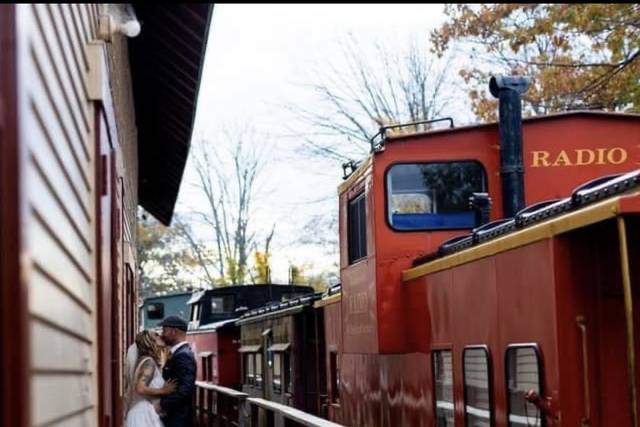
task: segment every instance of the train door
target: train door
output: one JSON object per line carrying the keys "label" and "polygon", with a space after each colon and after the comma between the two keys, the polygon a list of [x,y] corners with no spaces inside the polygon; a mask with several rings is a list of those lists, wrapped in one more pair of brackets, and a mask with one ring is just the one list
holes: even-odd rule
{"label": "train door", "polygon": [[21,282],[19,268],[20,247],[18,167],[19,163],[17,125],[17,67],[15,38],[16,32],[15,12],[16,6],[12,4],[2,4],[0,8],[0,84],[0,341],[4,344],[0,353],[0,425],[21,427],[29,424],[28,416],[29,412],[28,342],[26,288]]}
{"label": "train door", "polygon": [[640,322],[640,293],[637,288],[640,275],[640,264],[628,261],[637,259],[640,254],[640,243],[632,237],[640,231],[640,220],[626,218],[621,231],[619,219],[600,223],[558,239],[556,247],[558,279],[558,302],[562,309],[559,313],[560,337],[560,371],[566,376],[561,388],[565,393],[562,401],[563,413],[563,424],[600,426],[611,425],[636,425],[633,419],[637,414],[637,389],[638,379],[637,356],[640,352],[638,337],[638,326]]}

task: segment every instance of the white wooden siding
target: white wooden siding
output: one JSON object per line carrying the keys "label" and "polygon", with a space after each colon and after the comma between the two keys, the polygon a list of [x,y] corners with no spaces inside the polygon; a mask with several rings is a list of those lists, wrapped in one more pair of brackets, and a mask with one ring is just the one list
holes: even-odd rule
{"label": "white wooden siding", "polygon": [[88,71],[87,43],[96,38],[98,7],[93,5],[46,4],[34,5],[17,5],[18,28],[19,130],[21,145],[21,181],[23,200],[21,207],[21,228],[23,235],[22,270],[28,286],[29,300],[31,348],[31,421],[33,425],[97,426],[97,344],[96,340],[95,177],[93,105],[88,100],[86,79]]}

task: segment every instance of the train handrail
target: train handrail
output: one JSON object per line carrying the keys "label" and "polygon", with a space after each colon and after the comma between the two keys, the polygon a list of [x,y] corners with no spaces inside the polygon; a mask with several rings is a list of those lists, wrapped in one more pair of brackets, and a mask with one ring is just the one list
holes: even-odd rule
{"label": "train handrail", "polygon": [[[387,130],[398,129],[405,127],[409,127],[413,126],[424,125],[446,121],[450,122],[449,123],[449,128],[452,129],[455,127],[454,122],[452,117],[444,117],[440,118],[421,120],[393,125],[384,126],[380,127],[378,132],[372,137],[371,137],[369,141],[371,149],[371,153],[375,153],[379,149],[385,144],[386,134]],[[376,140],[379,136],[380,140],[377,144]]]}
{"label": "train handrail", "polygon": [[279,414],[288,420],[294,421],[298,424],[309,427],[344,427],[341,425],[333,422],[316,416],[286,405],[260,398],[248,398],[247,401],[249,405],[254,405],[269,411]]}
{"label": "train handrail", "polygon": [[226,387],[221,386],[208,382],[196,381],[197,395],[196,393],[195,419],[200,427],[215,425],[221,427],[244,427],[250,425],[248,410],[246,402],[248,394]]}
{"label": "train handrail", "polygon": [[584,415],[581,421],[581,426],[588,426],[591,422],[591,418],[590,414],[591,410],[590,393],[589,369],[588,350],[588,343],[586,321],[584,315],[580,315],[576,317],[576,322],[581,334],[581,338],[583,373],[583,381]]}
{"label": "train handrail", "polygon": [[221,386],[208,382],[200,381],[196,381],[196,386],[209,390],[215,391],[219,393],[227,395],[231,397],[238,398],[247,398],[249,394],[242,392],[230,388]]}

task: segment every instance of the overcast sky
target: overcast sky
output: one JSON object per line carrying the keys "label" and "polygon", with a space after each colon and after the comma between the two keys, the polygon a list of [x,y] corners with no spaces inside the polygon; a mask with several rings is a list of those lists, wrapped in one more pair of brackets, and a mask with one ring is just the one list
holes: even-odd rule
{"label": "overcast sky", "polygon": [[[313,109],[314,97],[299,84],[308,81],[310,71],[320,68],[326,61],[335,59],[339,51],[339,42],[349,34],[364,42],[378,40],[389,46],[400,46],[411,37],[427,42],[428,32],[444,20],[442,5],[277,5],[270,4],[252,5],[215,5],[200,89],[192,148],[203,142],[221,145],[221,129],[249,124],[270,143],[269,162],[263,173],[254,219],[255,229],[265,229],[277,224],[273,250],[274,261],[273,272],[275,280],[286,281],[288,263],[313,263],[319,268],[328,268],[337,258],[321,256],[316,249],[301,247],[295,244],[301,226],[310,215],[322,208],[338,206],[336,188],[341,181],[342,171],[337,167],[332,171],[312,160],[301,158],[295,139],[283,137],[287,132],[284,124],[293,119],[283,106],[298,105]],[[177,212],[204,208],[204,201],[194,186],[195,178],[193,162],[189,159],[178,201]],[[322,205],[311,201],[326,199]]]}

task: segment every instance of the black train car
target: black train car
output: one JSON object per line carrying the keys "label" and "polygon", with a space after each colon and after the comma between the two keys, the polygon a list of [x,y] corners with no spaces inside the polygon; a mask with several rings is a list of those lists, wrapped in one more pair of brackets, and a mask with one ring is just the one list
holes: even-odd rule
{"label": "black train car", "polygon": [[194,293],[186,304],[190,306],[190,317],[188,339],[197,357],[198,369],[198,380],[207,381],[223,386],[237,388],[240,384],[240,355],[238,351],[240,339],[240,327],[234,324],[239,317],[249,310],[264,306],[269,303],[277,303],[297,298],[301,296],[313,294],[313,288],[306,286],[266,284],[262,285],[249,285],[228,286]]}
{"label": "black train car", "polygon": [[321,405],[322,390],[317,389],[325,386],[325,370],[318,363],[324,363],[324,335],[322,319],[318,318],[319,310],[314,310],[313,305],[322,295],[315,293],[282,303],[269,305],[246,313],[236,323],[241,328],[241,346],[239,351],[242,355],[242,391],[253,397],[258,397],[284,404],[318,416]]}

